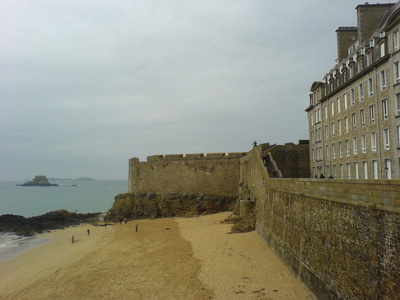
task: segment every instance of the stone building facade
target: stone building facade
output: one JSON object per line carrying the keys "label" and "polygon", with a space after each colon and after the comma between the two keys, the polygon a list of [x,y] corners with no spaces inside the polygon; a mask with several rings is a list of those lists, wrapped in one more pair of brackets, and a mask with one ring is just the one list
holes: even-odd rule
{"label": "stone building facade", "polygon": [[322,81],[317,81],[312,84],[307,111],[308,115],[310,144],[310,171],[312,177],[322,174],[327,177],[331,175],[336,178],[345,179],[400,179],[400,16],[400,2],[396,4],[366,4],[356,6],[357,16],[357,27],[339,27],[337,31],[337,51],[338,55],[335,66],[326,74]]}

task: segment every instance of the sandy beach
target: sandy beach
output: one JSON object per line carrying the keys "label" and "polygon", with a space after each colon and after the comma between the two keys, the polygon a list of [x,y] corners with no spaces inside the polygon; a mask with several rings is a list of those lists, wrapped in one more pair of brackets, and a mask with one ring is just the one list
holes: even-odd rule
{"label": "sandy beach", "polygon": [[[312,299],[307,292],[291,273],[267,246],[255,232],[240,234],[228,234],[232,225],[219,223],[231,213],[225,212],[219,214],[190,218],[177,218],[133,221],[105,227],[96,227],[89,225],[82,225],[40,235],[52,241],[27,250],[16,257],[0,262],[0,299],[169,299]],[[72,234],[75,238],[75,244],[70,243]],[[89,228],[91,235],[86,235]],[[136,233],[136,223],[139,229]]]}

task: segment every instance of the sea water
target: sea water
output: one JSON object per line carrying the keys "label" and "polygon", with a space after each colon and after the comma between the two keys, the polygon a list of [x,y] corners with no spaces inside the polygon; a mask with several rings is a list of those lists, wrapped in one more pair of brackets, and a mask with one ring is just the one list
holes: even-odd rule
{"label": "sea water", "polygon": [[125,180],[109,180],[77,181],[67,180],[65,181],[58,181],[50,182],[59,184],[59,186],[40,187],[34,186],[17,186],[17,184],[21,184],[25,182],[16,182],[6,181],[0,182],[0,215],[7,214],[21,215],[25,217],[37,216],[50,211],[65,209],[71,212],[85,213],[94,212],[107,212],[111,207],[117,194],[128,192],[128,182]]}
{"label": "sea water", "polygon": [[[16,186],[25,182],[0,181],[0,215],[8,214],[21,215],[25,217],[29,217],[41,215],[47,212],[63,209],[73,212],[83,213],[106,212],[110,209],[114,201],[115,195],[128,192],[128,182],[125,180],[110,180],[102,181],[98,180],[90,181],[77,181],[68,180],[64,181],[50,182],[59,184],[59,186],[40,187],[28,186]],[[0,233],[0,261],[8,259],[21,252],[33,246],[46,242],[44,239],[20,237],[12,233]]]}

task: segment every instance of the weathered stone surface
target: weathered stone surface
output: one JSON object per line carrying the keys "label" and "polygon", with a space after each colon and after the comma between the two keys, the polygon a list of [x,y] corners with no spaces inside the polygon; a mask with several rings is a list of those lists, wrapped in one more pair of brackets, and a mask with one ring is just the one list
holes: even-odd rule
{"label": "weathered stone surface", "polygon": [[108,217],[113,220],[124,219],[156,218],[167,217],[187,217],[233,210],[236,204],[237,194],[227,196],[180,193],[158,194],[153,193],[141,194],[134,194],[127,193],[117,195],[113,205],[108,213]]}

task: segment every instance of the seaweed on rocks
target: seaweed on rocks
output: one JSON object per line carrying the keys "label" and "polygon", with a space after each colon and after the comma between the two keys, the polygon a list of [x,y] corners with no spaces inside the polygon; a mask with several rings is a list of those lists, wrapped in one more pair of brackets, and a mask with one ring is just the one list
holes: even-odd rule
{"label": "seaweed on rocks", "polygon": [[19,215],[8,214],[0,216],[0,232],[14,232],[18,235],[25,236],[31,236],[37,233],[41,233],[48,230],[57,229],[62,229],[73,225],[77,225],[83,223],[90,223],[94,224],[98,222],[98,217],[101,213],[89,213],[85,214],[77,213],[72,213],[66,210],[58,210],[43,214],[43,215],[26,218]]}

